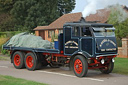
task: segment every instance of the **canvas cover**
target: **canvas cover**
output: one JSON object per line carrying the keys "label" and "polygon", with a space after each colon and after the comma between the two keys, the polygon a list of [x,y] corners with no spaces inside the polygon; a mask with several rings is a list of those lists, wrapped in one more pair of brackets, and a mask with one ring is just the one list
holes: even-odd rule
{"label": "canvas cover", "polygon": [[43,40],[42,37],[33,35],[26,32],[22,33],[21,33],[14,36],[5,44],[6,46],[17,47],[22,47],[35,48],[50,49],[52,49],[52,43],[47,40]]}

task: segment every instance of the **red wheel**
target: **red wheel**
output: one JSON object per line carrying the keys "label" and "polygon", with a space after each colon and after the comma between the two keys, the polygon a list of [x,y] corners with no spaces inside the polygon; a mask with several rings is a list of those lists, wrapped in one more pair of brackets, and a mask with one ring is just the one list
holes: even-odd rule
{"label": "red wheel", "polygon": [[26,61],[26,63],[27,67],[32,68],[33,66],[33,58],[31,56],[27,56]]}
{"label": "red wheel", "polygon": [[84,59],[86,58],[80,55],[78,55],[74,57],[73,62],[73,70],[75,74],[77,77],[81,77],[86,76],[88,69],[88,64],[86,59]]}
{"label": "red wheel", "polygon": [[76,59],[74,63],[74,68],[77,74],[80,74],[82,72],[83,68],[83,67],[82,63],[80,59]]}
{"label": "red wheel", "polygon": [[20,56],[17,54],[14,56],[14,64],[17,66],[19,66],[21,62]]}
{"label": "red wheel", "polygon": [[17,51],[13,54],[12,58],[13,64],[15,68],[20,69],[24,67],[25,66],[24,63],[24,56],[25,56],[23,52]]}
{"label": "red wheel", "polygon": [[29,52],[31,53],[27,53],[25,57],[25,65],[28,70],[33,71],[36,69],[37,69],[38,63],[36,59],[36,57],[33,53]]}

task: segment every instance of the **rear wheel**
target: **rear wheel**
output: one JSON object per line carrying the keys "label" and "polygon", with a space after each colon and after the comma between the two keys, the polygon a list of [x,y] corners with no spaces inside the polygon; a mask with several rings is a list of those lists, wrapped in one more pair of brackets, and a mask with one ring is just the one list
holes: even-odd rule
{"label": "rear wheel", "polygon": [[34,54],[32,53],[27,53],[25,57],[25,65],[27,69],[32,71],[36,69],[37,67],[37,62]]}
{"label": "rear wheel", "polygon": [[88,71],[88,65],[87,61],[83,56],[79,55],[75,56],[75,58],[73,60],[73,70],[75,74],[77,77],[81,77],[86,76],[86,75]]}
{"label": "rear wheel", "polygon": [[107,74],[111,73],[114,67],[114,64],[111,60],[107,67],[98,69],[102,72],[102,73]]}
{"label": "rear wheel", "polygon": [[24,67],[25,66],[24,63],[24,56],[25,56],[23,52],[17,51],[13,54],[13,59],[12,57],[14,67],[18,69],[20,69]]}

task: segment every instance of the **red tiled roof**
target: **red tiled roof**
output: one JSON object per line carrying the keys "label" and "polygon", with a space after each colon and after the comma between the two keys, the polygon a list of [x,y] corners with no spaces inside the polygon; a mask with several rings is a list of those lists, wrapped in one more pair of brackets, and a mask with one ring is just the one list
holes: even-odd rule
{"label": "red tiled roof", "polygon": [[65,24],[67,22],[79,21],[81,19],[82,15],[82,13],[80,12],[78,13],[74,13],[66,14],[62,16],[50,24],[49,27],[50,28],[54,29],[59,28],[63,28],[63,24]]}
{"label": "red tiled roof", "polygon": [[[56,29],[63,28],[63,24],[67,22],[79,21],[81,19],[82,15],[82,14],[80,11],[79,13],[75,13],[65,14],[63,15],[59,18],[53,22],[48,26],[39,26],[33,30],[41,30],[52,29]],[[103,9],[97,10],[97,13],[95,14],[91,14],[85,18],[87,22],[88,21],[100,21],[97,23],[106,23],[108,19],[109,15],[111,11],[109,8],[107,8]],[[124,8],[123,6],[124,10],[126,10],[128,13],[128,8],[124,6]]]}
{"label": "red tiled roof", "polygon": [[90,15],[86,17],[86,21],[100,21],[97,23],[106,23],[108,19],[110,13],[110,9],[100,9],[102,10],[97,10],[97,13],[95,14],[90,14]]}
{"label": "red tiled roof", "polygon": [[48,29],[48,26],[38,26],[33,30],[43,30]]}
{"label": "red tiled roof", "polygon": [[63,28],[63,24],[67,22],[79,21],[81,19],[82,15],[82,14],[80,11],[79,13],[75,13],[65,14],[63,15],[59,18],[53,22],[48,26],[39,26],[34,29],[35,30],[41,30],[52,29],[56,29]]}
{"label": "red tiled roof", "polygon": [[[90,15],[86,17],[86,21],[100,21],[97,23],[106,23],[111,12],[112,11],[108,8],[103,9],[97,10],[97,13],[95,14],[90,14]],[[128,7],[124,6],[121,7],[128,13]]]}

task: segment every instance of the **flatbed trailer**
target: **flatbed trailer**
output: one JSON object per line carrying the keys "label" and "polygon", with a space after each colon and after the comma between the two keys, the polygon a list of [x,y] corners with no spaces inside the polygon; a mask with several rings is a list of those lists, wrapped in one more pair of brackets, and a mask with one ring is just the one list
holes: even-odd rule
{"label": "flatbed trailer", "polygon": [[45,49],[37,48],[17,47],[13,47],[4,45],[3,48],[4,49],[9,50],[11,55],[10,59],[13,64],[15,68],[20,69],[24,67],[25,67],[29,70],[34,70],[39,69],[43,66],[45,66],[49,65],[52,67],[69,66],[74,72],[76,76],[81,77],[86,76],[88,69],[98,69],[103,73],[107,74],[111,73],[114,67],[114,59],[117,55],[117,47],[115,35],[114,33],[115,29],[113,26],[109,24],[93,23],[86,22],[82,20],[79,22],[73,22],[65,23],[63,27],[63,33],[59,34],[58,39],[58,49]]}

